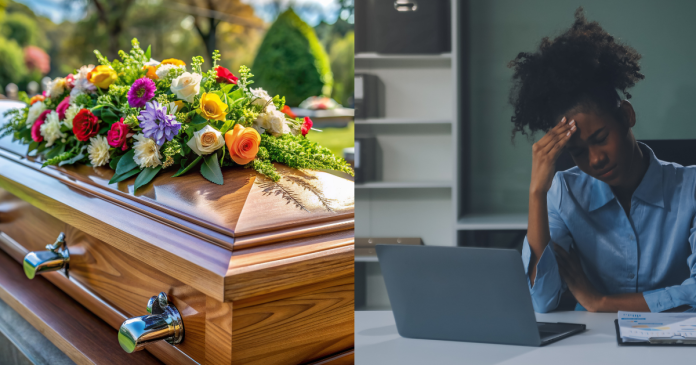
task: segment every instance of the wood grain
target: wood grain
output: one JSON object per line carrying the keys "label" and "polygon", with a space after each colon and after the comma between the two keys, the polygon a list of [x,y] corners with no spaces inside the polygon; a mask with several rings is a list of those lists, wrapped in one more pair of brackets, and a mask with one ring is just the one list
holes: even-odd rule
{"label": "wood grain", "polygon": [[151,266],[161,272],[176,278],[202,292],[222,301],[224,293],[224,276],[229,265],[230,251],[202,240],[173,227],[167,226],[156,220],[74,188],[58,183],[50,177],[32,169],[24,168],[13,162],[0,158],[0,187],[35,207],[76,228]]}
{"label": "wood grain", "polygon": [[206,315],[205,364],[232,364],[233,312],[233,303],[221,303],[212,298],[207,297]]}
{"label": "wood grain", "polygon": [[242,308],[235,308],[233,318],[233,364],[299,364],[314,361],[354,347],[353,333],[354,311],[354,287],[352,282],[348,284],[336,285],[295,296]]}
{"label": "wood grain", "polygon": [[354,231],[343,231],[330,234],[295,240],[238,251],[234,251],[225,280],[225,299],[234,301],[311,284],[317,282],[352,274],[354,270],[353,244],[354,238]]}
{"label": "wood grain", "polygon": [[186,231],[190,234],[195,233],[212,242],[228,248],[234,240],[225,238],[285,229],[306,231],[318,223],[354,217],[354,196],[353,181],[323,171],[295,170],[280,164],[274,166],[286,177],[279,183],[284,189],[293,191],[304,206],[304,210],[298,209],[293,205],[288,205],[281,195],[265,191],[255,182],[263,176],[246,169],[224,169],[225,185],[219,186],[208,182],[198,174],[192,173],[176,178],[170,178],[176,171],[168,171],[160,174],[149,184],[134,194],[133,186],[135,177],[116,184],[107,184],[114,171],[106,167],[73,166],[40,168],[41,164],[31,157],[23,158],[11,152],[16,144],[6,139],[0,139],[0,157],[50,176],[64,184],[135,209],[141,213]]}
{"label": "wood grain", "polygon": [[[117,331],[123,322],[130,317],[96,294],[73,277],[69,279],[61,272],[48,272],[40,275],[103,320]],[[161,341],[147,346],[146,350],[151,353],[162,362],[169,365],[194,365],[198,363],[196,362],[178,348]],[[21,266],[21,262],[28,251],[5,233],[1,231],[0,236],[0,249],[4,251],[11,257]]]}
{"label": "wood grain", "polygon": [[132,354],[126,354],[115,340],[117,332],[112,328],[48,282],[43,277],[38,277],[31,281],[27,280],[20,266],[4,253],[0,252],[0,298],[16,311],[70,358],[78,364],[160,364],[160,362],[147,352],[140,352]]}

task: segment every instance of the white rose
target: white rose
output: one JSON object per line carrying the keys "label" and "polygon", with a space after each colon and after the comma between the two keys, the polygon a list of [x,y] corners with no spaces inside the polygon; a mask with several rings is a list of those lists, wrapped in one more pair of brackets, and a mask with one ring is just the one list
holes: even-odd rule
{"label": "white rose", "polygon": [[181,75],[173,80],[170,88],[173,93],[180,99],[190,103],[194,102],[194,97],[199,93],[200,89],[200,84],[202,77],[200,74],[194,73],[190,73],[186,72]]}
{"label": "white rose", "polygon": [[46,147],[52,146],[55,141],[59,138],[64,138],[68,135],[60,131],[61,126],[57,112],[53,111],[46,116],[45,123],[40,126],[40,134],[45,138],[47,142]]}
{"label": "white rose", "polygon": [[108,163],[110,158],[109,149],[110,147],[106,138],[103,136],[98,135],[90,139],[90,144],[87,149],[89,155],[90,161],[94,167],[102,166]]}
{"label": "white rose", "polygon": [[161,166],[161,155],[159,151],[159,147],[154,140],[147,138],[142,134],[138,134],[132,137],[136,140],[133,146],[135,153],[133,159],[141,168]]}
{"label": "white rose", "polygon": [[73,127],[73,120],[76,115],[83,107],[79,105],[73,104],[71,104],[65,113],[65,118],[62,123],[70,129],[74,128]]}
{"label": "white rose", "polygon": [[251,93],[252,93],[253,97],[252,105],[255,105],[263,107],[265,106],[264,112],[269,113],[276,110],[275,106],[272,102],[272,98],[265,90],[261,88],[255,89],[250,89]]}
{"label": "white rose", "polygon": [[276,110],[270,113],[267,113],[268,117],[268,123],[270,124],[270,128],[264,128],[269,131],[272,135],[277,137],[289,131],[286,124],[285,118],[285,114]]}
{"label": "white rose", "polygon": [[44,102],[40,101],[33,103],[29,109],[27,118],[26,122],[27,126],[31,126],[36,120],[42,112],[46,110],[46,106],[45,106]]}
{"label": "white rose", "polygon": [[198,155],[207,155],[215,151],[225,145],[225,141],[220,132],[208,125],[207,125],[202,129],[194,133],[193,137],[186,143],[192,150],[192,151]]}

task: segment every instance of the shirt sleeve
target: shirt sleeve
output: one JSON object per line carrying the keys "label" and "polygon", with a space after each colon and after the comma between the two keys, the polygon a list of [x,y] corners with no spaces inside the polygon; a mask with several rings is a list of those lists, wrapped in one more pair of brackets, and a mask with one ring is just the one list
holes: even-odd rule
{"label": "shirt sleeve", "polygon": [[[644,298],[651,312],[660,312],[684,305],[691,305],[692,312],[696,307],[696,215],[692,220],[690,231],[689,242],[692,252],[688,257],[686,262],[690,269],[690,277],[679,285],[648,291],[643,293]],[[694,197],[694,211],[696,211],[696,197]],[[693,190],[696,196],[696,187]]]}
{"label": "shirt sleeve", "polygon": [[552,185],[547,195],[547,205],[551,240],[547,245],[536,265],[536,277],[533,287],[529,276],[529,267],[532,253],[527,237],[525,236],[522,252],[522,258],[532,299],[533,307],[536,312],[545,313],[556,309],[560,302],[561,296],[568,289],[559,274],[557,261],[551,243],[555,242],[568,251],[572,243],[572,238],[566,224],[561,217],[559,211],[562,201],[562,180],[558,171],[553,180]]}

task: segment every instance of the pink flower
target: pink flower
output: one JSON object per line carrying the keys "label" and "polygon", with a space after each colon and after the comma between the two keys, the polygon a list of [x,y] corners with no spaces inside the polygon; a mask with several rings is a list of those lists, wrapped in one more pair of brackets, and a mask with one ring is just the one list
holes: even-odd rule
{"label": "pink flower", "polygon": [[65,78],[66,86],[69,90],[70,89],[74,88],[75,82],[75,78],[73,74],[68,74]]}
{"label": "pink flower", "polygon": [[67,96],[60,102],[56,108],[56,112],[57,112],[59,116],[59,120],[61,120],[65,119],[65,113],[66,111],[69,107],[70,98],[71,97]]}
{"label": "pink flower", "polygon": [[130,133],[130,129],[127,125],[123,123],[124,118],[121,118],[119,122],[114,123],[111,128],[107,133],[107,141],[110,146],[118,148],[119,146],[125,152],[128,148],[127,143],[127,139]]}
{"label": "pink flower", "polygon": [[44,124],[46,116],[50,113],[54,111],[51,110],[46,110],[42,112],[34,123],[31,129],[31,135],[32,139],[36,142],[43,142],[43,137],[40,133],[40,128],[42,124]]}
{"label": "pink flower", "polygon": [[48,54],[43,50],[35,46],[28,46],[24,48],[24,58],[26,66],[31,70],[39,70],[43,74],[48,74],[50,70],[50,58]]}

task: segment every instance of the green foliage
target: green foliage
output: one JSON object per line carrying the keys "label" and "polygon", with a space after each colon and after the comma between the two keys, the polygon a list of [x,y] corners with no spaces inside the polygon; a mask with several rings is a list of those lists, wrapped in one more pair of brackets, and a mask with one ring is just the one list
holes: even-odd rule
{"label": "green foliage", "polygon": [[17,42],[21,47],[25,47],[29,45],[40,45],[44,39],[45,36],[38,26],[35,20],[27,14],[17,12],[13,13],[7,14],[2,25],[2,33],[7,39],[11,39]]}
{"label": "green foliage", "polygon": [[270,161],[266,160],[255,159],[253,162],[253,169],[258,172],[266,176],[272,180],[276,182],[280,180],[281,176]]}
{"label": "green foliage", "polygon": [[59,155],[49,159],[43,163],[42,167],[45,167],[51,165],[58,165],[60,162],[68,160],[71,158],[75,156],[73,152],[69,151],[68,152],[64,152],[60,154]]}
{"label": "green foliage", "polygon": [[354,175],[353,171],[343,158],[337,157],[330,150],[315,143],[300,135],[296,136],[289,134],[285,134],[279,137],[274,137],[263,133],[260,146],[265,148],[269,155],[270,160],[282,163],[293,168],[304,169],[327,169],[345,172]]}
{"label": "green foliage", "polygon": [[7,84],[20,82],[28,73],[27,69],[24,62],[24,55],[22,49],[17,42],[0,37],[0,84],[4,88]]}
{"label": "green foliage", "polygon": [[313,29],[298,17],[291,8],[279,16],[268,31],[257,53],[252,69],[257,76],[255,80],[257,84],[265,89],[272,95],[276,94],[285,95],[287,103],[294,107],[308,97],[318,95],[330,96],[333,83],[333,77],[329,59],[322,45],[317,38]]}
{"label": "green foliage", "polygon": [[352,95],[354,90],[354,33],[349,31],[344,38],[336,39],[331,46],[329,55],[334,78],[334,86],[332,92],[332,97],[337,101],[343,105],[349,105],[349,99]]}

